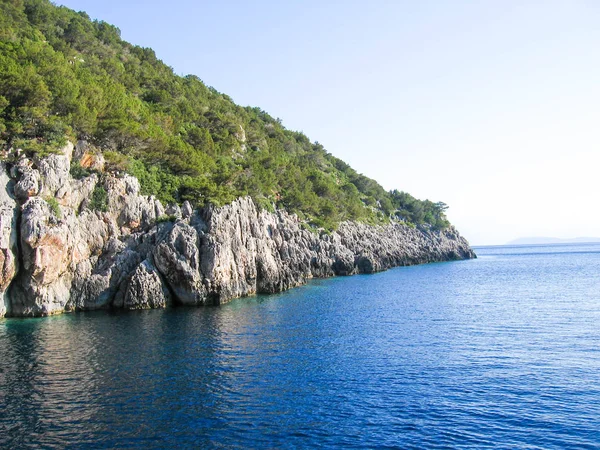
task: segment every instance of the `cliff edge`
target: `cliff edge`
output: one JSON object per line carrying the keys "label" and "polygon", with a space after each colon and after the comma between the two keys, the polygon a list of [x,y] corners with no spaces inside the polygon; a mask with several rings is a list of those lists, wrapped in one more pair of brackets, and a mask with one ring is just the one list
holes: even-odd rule
{"label": "cliff edge", "polygon": [[[362,223],[344,222],[336,232],[316,234],[305,228],[297,217],[281,210],[275,212],[259,211],[250,197],[240,198],[225,207],[208,207],[195,212],[189,204],[164,206],[153,197],[141,195],[138,180],[126,174],[102,173],[102,156],[87,153],[85,143],[69,144],[58,153],[35,159],[22,158],[10,165],[0,163],[0,316],[26,317],[50,315],[67,311],[113,308],[135,309],[160,308],[170,305],[196,305],[219,304],[238,297],[259,293],[274,293],[303,284],[310,278],[376,272],[396,266],[476,257],[466,240],[452,227],[440,231],[398,223],[381,226],[370,226]],[[69,174],[73,158],[86,168],[97,168],[98,172],[76,180]],[[99,207],[96,200],[99,189],[105,202]]]}

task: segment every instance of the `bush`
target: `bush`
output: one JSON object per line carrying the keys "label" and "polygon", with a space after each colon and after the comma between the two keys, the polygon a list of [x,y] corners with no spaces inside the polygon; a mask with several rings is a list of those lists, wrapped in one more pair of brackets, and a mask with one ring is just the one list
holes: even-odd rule
{"label": "bush", "polygon": [[271,212],[271,213],[275,212],[275,209],[273,205],[273,202],[267,198],[266,198],[262,196],[260,197],[259,197],[254,200],[257,207],[259,211],[266,210],[264,211]]}
{"label": "bush", "polygon": [[156,221],[157,224],[168,222],[174,222],[178,220],[177,216],[173,215],[164,215],[157,218]]}
{"label": "bush", "polygon": [[56,198],[52,197],[48,197],[44,198],[54,216],[58,219],[62,219],[62,212],[60,208],[60,206]]}
{"label": "bush", "polygon": [[99,184],[97,184],[93,191],[91,196],[91,200],[89,206],[90,209],[95,211],[106,212],[108,211],[108,196],[107,192],[104,187]]}
{"label": "bush", "polygon": [[107,171],[117,171],[124,172],[128,170],[129,166],[129,158],[123,154],[112,151],[107,151],[103,153],[105,160],[105,166]]}
{"label": "bush", "polygon": [[71,163],[70,170],[70,174],[73,178],[78,180],[86,177],[90,175],[91,171],[81,166],[79,161],[72,161]]}

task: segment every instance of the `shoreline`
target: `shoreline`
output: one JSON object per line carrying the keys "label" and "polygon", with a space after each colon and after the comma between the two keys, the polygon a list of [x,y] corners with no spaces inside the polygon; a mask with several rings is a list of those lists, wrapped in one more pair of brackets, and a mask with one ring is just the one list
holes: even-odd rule
{"label": "shoreline", "polygon": [[[401,222],[373,225],[357,222],[343,222],[332,233],[309,231],[298,217],[283,210],[272,212],[259,209],[250,197],[242,197],[225,206],[194,210],[189,203],[164,205],[154,197],[141,195],[139,180],[127,174],[93,173],[77,180],[70,175],[71,163],[87,156],[70,143],[59,152],[38,160],[20,159],[9,173],[3,163],[0,168],[0,240],[0,292],[4,301],[0,303],[0,316],[21,317],[45,316],[80,310],[165,308],[170,305],[198,306],[224,303],[232,299],[259,293],[276,293],[304,284],[308,279],[378,272],[394,267],[473,258],[476,254],[453,226],[438,231],[426,226],[410,226]],[[90,200],[99,189],[105,194],[105,203],[99,207]]]}

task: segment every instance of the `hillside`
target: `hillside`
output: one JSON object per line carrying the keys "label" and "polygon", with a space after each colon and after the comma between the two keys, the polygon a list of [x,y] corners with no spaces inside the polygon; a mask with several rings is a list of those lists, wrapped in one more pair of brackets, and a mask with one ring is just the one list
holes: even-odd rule
{"label": "hillside", "polygon": [[[297,214],[308,225],[333,230],[344,220],[356,220],[373,224],[388,222],[391,217],[416,225],[429,224],[436,229],[447,228],[444,203],[418,200],[406,193],[398,191],[387,192],[377,182],[360,174],[302,133],[285,129],[281,122],[259,108],[237,106],[229,97],[206,85],[195,75],[179,76],[157,58],[153,50],[133,45],[121,40],[119,29],[102,21],[93,21],[84,13],[57,6],[46,0],[2,0],[0,4],[0,146],[5,162],[16,161],[18,153],[42,156],[70,141],[85,140],[106,159],[108,173],[128,172],[140,179],[142,194],[154,195],[162,201],[182,203],[187,200],[199,207],[209,204],[224,205],[239,197],[250,196],[259,207],[271,211],[276,207]],[[76,176],[85,176],[89,170],[75,165],[71,172]]]}

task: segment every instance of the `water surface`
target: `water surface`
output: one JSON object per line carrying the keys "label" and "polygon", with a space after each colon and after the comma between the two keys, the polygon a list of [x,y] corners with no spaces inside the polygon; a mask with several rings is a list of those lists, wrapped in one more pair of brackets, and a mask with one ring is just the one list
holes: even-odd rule
{"label": "water surface", "polygon": [[80,313],[40,319],[0,319],[0,446],[8,448],[38,447],[55,448],[306,448],[600,448],[600,244],[477,248],[478,260],[400,268],[377,274],[321,280],[279,295],[245,298],[214,308],[185,308],[127,313]]}

